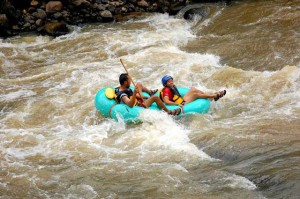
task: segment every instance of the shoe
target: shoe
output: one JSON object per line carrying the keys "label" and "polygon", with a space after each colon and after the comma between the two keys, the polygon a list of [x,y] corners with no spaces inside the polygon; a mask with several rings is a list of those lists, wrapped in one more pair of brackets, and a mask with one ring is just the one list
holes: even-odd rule
{"label": "shoe", "polygon": [[153,89],[155,90],[150,90],[150,91],[149,95],[152,96],[159,90],[157,89]]}
{"label": "shoe", "polygon": [[216,101],[217,101],[221,98],[226,95],[226,90],[222,90],[224,91],[220,91],[217,93],[217,97],[213,99]]}
{"label": "shoe", "polygon": [[169,112],[168,114],[173,115],[171,116],[176,116],[180,114],[182,110],[180,109],[182,108],[178,108],[176,109],[175,109]]}

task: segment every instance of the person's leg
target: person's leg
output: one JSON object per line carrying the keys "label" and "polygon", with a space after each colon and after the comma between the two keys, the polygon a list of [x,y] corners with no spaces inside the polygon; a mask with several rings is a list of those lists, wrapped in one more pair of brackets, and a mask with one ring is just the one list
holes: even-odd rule
{"label": "person's leg", "polygon": [[217,94],[207,94],[202,91],[195,88],[196,87],[191,87],[190,89],[183,98],[185,102],[185,104],[189,103],[199,98],[208,99],[213,99],[217,97]]}
{"label": "person's leg", "polygon": [[152,103],[156,102],[157,106],[161,109],[168,113],[168,114],[177,115],[181,112],[181,109],[179,108],[172,111],[169,110],[158,96],[151,96],[151,97],[144,101],[145,105],[148,107],[152,105]]}
{"label": "person's leg", "polygon": [[143,91],[148,93],[150,96],[155,94],[158,90],[159,89],[151,90],[146,87],[142,85],[142,89]]}
{"label": "person's leg", "polygon": [[152,103],[156,102],[157,106],[161,109],[162,109],[166,112],[170,112],[169,111],[164,104],[159,98],[160,97],[154,96],[151,97],[144,101],[145,105],[148,107],[152,105]]}

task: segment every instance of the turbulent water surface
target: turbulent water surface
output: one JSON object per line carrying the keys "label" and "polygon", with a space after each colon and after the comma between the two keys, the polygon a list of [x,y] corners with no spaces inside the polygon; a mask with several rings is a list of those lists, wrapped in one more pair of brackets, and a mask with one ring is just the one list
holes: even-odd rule
{"label": "turbulent water surface", "polygon": [[[54,39],[46,36],[25,35],[0,41],[0,165],[0,198],[195,198],[210,199],[239,198],[243,199],[278,198],[299,198],[300,182],[300,38],[300,2],[296,0],[256,1],[238,1],[227,7],[216,4],[207,5],[208,14],[206,18],[196,17],[191,22],[165,14],[150,14],[139,20],[110,24],[96,24],[74,27],[72,33]],[[203,115],[190,115],[175,119],[162,112],[146,110],[141,114],[142,124],[130,125],[104,118],[95,110],[93,99],[98,90],[105,86],[118,85],[118,75],[125,71],[119,61],[120,57],[124,60],[131,75],[138,81],[151,88],[161,88],[161,76],[168,74],[174,76],[177,85],[189,87],[194,86],[206,92],[227,89],[228,95],[217,102],[212,102],[210,113]]]}

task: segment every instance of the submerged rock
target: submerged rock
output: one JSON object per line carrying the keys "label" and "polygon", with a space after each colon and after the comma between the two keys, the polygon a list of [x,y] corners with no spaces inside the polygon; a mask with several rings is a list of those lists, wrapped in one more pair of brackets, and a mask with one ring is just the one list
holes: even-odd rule
{"label": "submerged rock", "polygon": [[44,29],[45,32],[50,35],[54,36],[58,36],[63,35],[69,32],[69,31],[65,23],[59,22],[52,22],[45,24]]}
{"label": "submerged rock", "polygon": [[203,18],[206,18],[208,15],[208,8],[206,7],[201,7],[199,8],[192,8],[188,10],[184,13],[184,18],[186,19],[190,19],[188,20],[192,19],[196,16]]}
{"label": "submerged rock", "polygon": [[147,14],[140,12],[133,12],[125,15],[119,14],[115,15],[115,18],[116,22],[127,21],[131,19],[138,19],[143,17]]}

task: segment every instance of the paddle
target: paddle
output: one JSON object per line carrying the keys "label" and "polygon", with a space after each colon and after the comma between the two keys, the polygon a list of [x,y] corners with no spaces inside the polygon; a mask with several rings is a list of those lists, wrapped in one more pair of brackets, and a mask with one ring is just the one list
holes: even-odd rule
{"label": "paddle", "polygon": [[[131,77],[132,77],[129,73],[122,60],[121,58],[120,61],[126,72],[130,77],[134,86],[135,88],[136,86],[136,85]],[[144,100],[143,100],[141,91],[140,90],[138,91],[141,97],[141,100],[143,104],[144,104],[147,109],[148,107],[144,102]]]}

